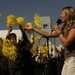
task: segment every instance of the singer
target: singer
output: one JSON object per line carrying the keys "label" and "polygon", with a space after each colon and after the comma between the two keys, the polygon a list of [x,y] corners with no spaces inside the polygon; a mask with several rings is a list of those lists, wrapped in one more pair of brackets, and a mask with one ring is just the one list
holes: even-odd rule
{"label": "singer", "polygon": [[[66,6],[68,7],[64,7],[61,12],[60,16],[62,21],[59,20],[58,19],[56,26],[55,24],[52,30],[54,30],[52,32],[48,32],[37,29],[31,26],[28,26],[24,28],[26,29],[31,29],[36,32],[46,37],[51,37],[49,38],[55,37],[59,37],[65,48],[64,52],[65,50],[65,60],[61,75],[75,75],[75,8],[71,6]],[[58,25],[62,23],[61,22],[63,23],[63,25],[60,29]]]}

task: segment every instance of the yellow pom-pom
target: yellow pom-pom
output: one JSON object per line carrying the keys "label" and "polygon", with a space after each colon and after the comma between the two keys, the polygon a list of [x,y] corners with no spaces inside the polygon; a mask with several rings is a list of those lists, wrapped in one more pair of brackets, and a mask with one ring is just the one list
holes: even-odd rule
{"label": "yellow pom-pom", "polygon": [[37,14],[35,14],[34,19],[34,23],[38,28],[42,28],[41,23],[41,19],[39,15]]}
{"label": "yellow pom-pom", "polygon": [[5,56],[9,59],[15,61],[16,57],[17,57],[17,53],[16,52],[17,48],[12,44],[11,43],[8,39],[4,39],[3,41],[3,45],[2,52],[4,56]]}
{"label": "yellow pom-pom", "polygon": [[40,50],[40,52],[42,55],[43,56],[47,55],[48,51],[48,47],[46,46],[40,46],[38,50]]}
{"label": "yellow pom-pom", "polygon": [[[27,22],[26,26],[29,26],[27,27],[32,26],[32,23],[31,22]],[[28,34],[32,34],[33,32],[33,30],[27,30],[27,31]]]}
{"label": "yellow pom-pom", "polygon": [[16,18],[14,15],[8,15],[7,18],[7,26],[11,26],[14,25],[14,27],[17,23]]}
{"label": "yellow pom-pom", "polygon": [[40,36],[36,36],[34,41],[37,42],[38,42],[42,39],[41,38]]}
{"label": "yellow pom-pom", "polygon": [[34,44],[30,51],[34,56],[35,54],[35,53],[37,49],[37,48]]}
{"label": "yellow pom-pom", "polygon": [[23,17],[19,17],[16,19],[18,24],[24,26],[25,25],[25,21]]}

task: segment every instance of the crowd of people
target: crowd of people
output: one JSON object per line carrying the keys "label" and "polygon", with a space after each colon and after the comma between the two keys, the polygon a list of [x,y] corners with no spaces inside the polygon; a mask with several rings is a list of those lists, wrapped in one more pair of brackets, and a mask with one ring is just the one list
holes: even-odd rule
{"label": "crowd of people", "polygon": [[[6,36],[6,39],[8,39],[12,45],[16,47],[17,50],[16,51],[17,54],[14,60],[9,59],[2,54],[3,43],[3,39],[1,37],[0,40],[0,74],[3,75],[75,75],[75,45],[74,47],[75,43],[75,8],[71,6],[68,6],[63,8],[60,15],[61,21],[63,24],[64,25],[60,28],[58,25],[54,25],[53,30],[52,28],[52,32],[47,32],[36,28],[32,26],[27,25],[24,27],[23,28],[20,24],[19,27],[20,31],[21,29],[22,34],[22,38],[17,44],[16,40],[17,42],[17,37],[15,33],[11,33],[12,31],[12,27],[11,25],[8,29],[8,32]],[[64,46],[65,50],[64,48],[64,53],[60,53],[62,54],[56,58],[55,56],[55,58],[51,58],[47,60],[49,62],[42,64],[44,63],[36,63],[32,57],[32,53],[31,55],[30,50],[31,49],[33,45],[34,44],[29,41],[27,36],[25,32],[27,30],[32,30],[39,34],[50,38],[59,37]],[[65,57],[65,61],[64,59]]]}
{"label": "crowd of people", "polygon": [[[31,61],[31,56],[30,51],[29,51],[32,46],[32,45],[28,39],[26,35],[21,26],[19,26],[20,29],[22,33],[22,39],[24,40],[20,40],[17,44],[17,37],[15,33],[9,33],[12,31],[12,27],[11,26],[8,28],[8,32],[6,36],[6,39],[10,40],[11,43],[15,46],[16,46],[17,50],[16,49],[17,56],[15,60],[11,60],[9,59],[4,56],[3,55],[1,52],[2,56],[1,54],[1,59],[4,59],[2,60],[0,60],[1,61],[0,64],[1,68],[0,66],[1,72],[0,74],[5,75],[26,75],[24,74],[28,75],[30,74],[34,75],[32,71],[33,71],[33,70],[32,66],[33,68],[32,64],[33,65]],[[0,46],[1,44],[1,48],[3,43],[2,40],[2,39],[0,40],[1,42]],[[8,60],[5,60],[6,58]],[[5,57],[5,59],[3,58]],[[4,61],[4,64],[3,62]]]}

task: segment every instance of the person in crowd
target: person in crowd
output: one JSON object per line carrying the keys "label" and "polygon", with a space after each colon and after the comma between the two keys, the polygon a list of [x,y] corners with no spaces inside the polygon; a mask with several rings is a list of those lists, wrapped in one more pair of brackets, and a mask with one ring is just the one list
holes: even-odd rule
{"label": "person in crowd", "polygon": [[46,37],[51,37],[49,38],[55,37],[59,37],[65,48],[64,51],[65,51],[64,56],[65,54],[65,60],[62,71],[61,75],[75,75],[75,8],[71,6],[67,6],[63,8],[60,15],[61,21],[62,19],[63,26],[60,28],[57,24],[55,25],[54,26],[52,30],[52,32],[48,32],[35,28],[31,26],[25,26],[25,29],[31,29],[36,32]]}
{"label": "person in crowd", "polygon": [[2,52],[3,40],[4,39],[0,38],[0,74],[3,75],[9,75],[8,62],[7,58],[4,56]]}
{"label": "person in crowd", "polygon": [[[16,34],[11,32],[12,31],[12,27],[11,26],[8,28],[8,32],[6,38],[6,39],[10,40],[10,42],[18,49],[16,51],[17,55],[16,59],[14,61],[9,59],[8,60],[9,69],[10,75],[30,75],[30,74],[34,75],[33,70],[31,69],[34,69],[30,67],[32,67],[31,64],[30,54],[29,53],[32,46],[32,45],[28,39],[25,33],[25,30],[24,32],[22,26],[19,26],[20,29],[22,33],[22,41],[21,39],[19,44],[19,41],[17,44],[17,35]],[[28,57],[29,57],[29,58],[28,59]],[[27,62],[28,62],[28,63],[27,64]]]}
{"label": "person in crowd", "polygon": [[55,58],[54,56],[56,63],[55,67],[56,65],[56,71],[57,75],[61,75],[62,68],[64,63],[65,58],[64,57],[64,48],[61,48],[63,49],[59,52],[60,51],[57,52]]}

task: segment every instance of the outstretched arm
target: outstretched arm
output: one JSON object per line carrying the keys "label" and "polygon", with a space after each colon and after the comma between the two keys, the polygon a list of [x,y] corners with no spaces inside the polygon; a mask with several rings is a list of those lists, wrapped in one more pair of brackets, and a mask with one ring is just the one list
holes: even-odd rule
{"label": "outstretched arm", "polygon": [[47,37],[57,37],[58,35],[58,33],[56,31],[48,32],[35,28],[31,26],[26,25],[24,28],[24,29],[28,29],[26,30],[31,29],[39,34],[44,36]]}

